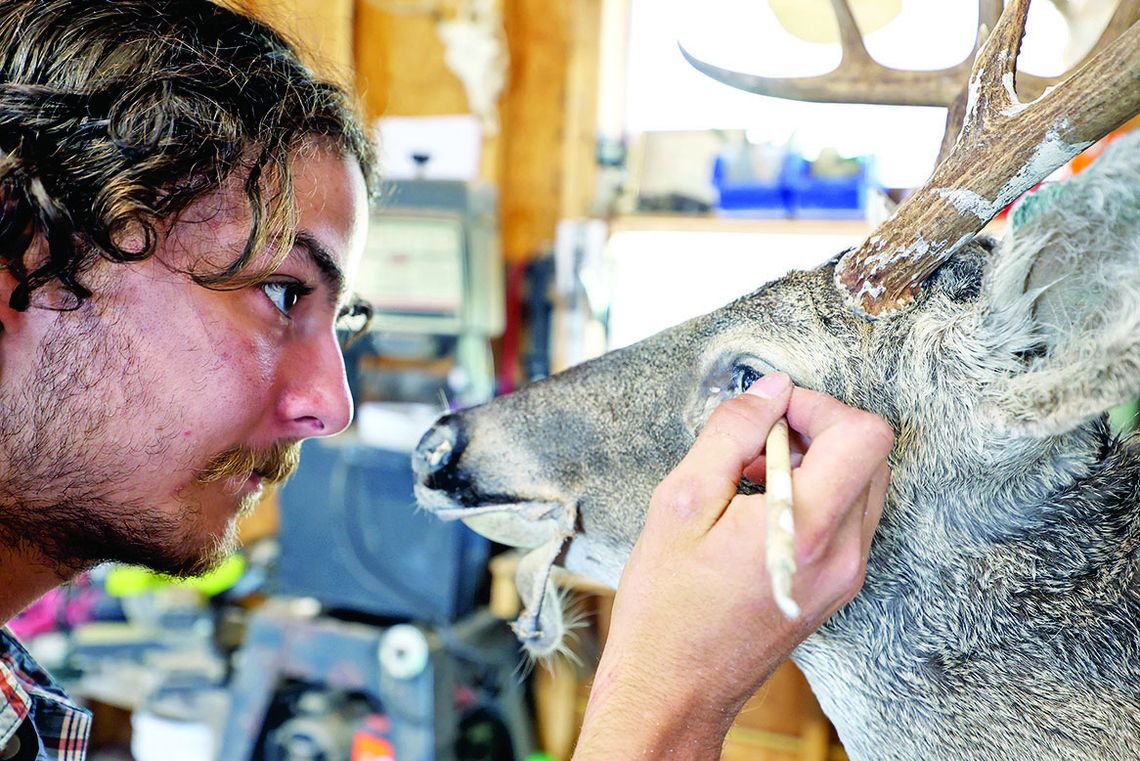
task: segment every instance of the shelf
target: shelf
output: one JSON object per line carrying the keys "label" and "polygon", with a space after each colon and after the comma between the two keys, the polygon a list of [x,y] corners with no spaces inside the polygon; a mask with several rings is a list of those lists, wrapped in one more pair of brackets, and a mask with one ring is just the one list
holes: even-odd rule
{"label": "shelf", "polygon": [[[842,220],[791,218],[759,218],[686,215],[647,214],[618,216],[611,221],[611,234],[622,232],[701,232],[748,233],[782,235],[838,235],[862,237],[868,235],[874,228],[865,220]],[[1008,229],[1006,218],[999,218],[989,223],[982,232],[1001,239]]]}

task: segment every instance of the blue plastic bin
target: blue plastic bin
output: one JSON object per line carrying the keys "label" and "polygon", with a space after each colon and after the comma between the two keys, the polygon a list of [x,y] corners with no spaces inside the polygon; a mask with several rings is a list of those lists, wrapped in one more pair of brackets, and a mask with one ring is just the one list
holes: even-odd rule
{"label": "blue plastic bin", "polygon": [[839,178],[818,177],[812,174],[812,164],[801,156],[791,156],[785,177],[789,209],[794,216],[803,218],[844,219],[861,219],[865,217],[869,190],[873,174],[873,161],[868,157],[858,157],[859,172],[850,176]]}
{"label": "blue plastic bin", "polygon": [[791,215],[790,198],[786,175],[792,167],[789,156],[785,156],[779,175],[770,182],[733,183],[727,179],[728,170],[726,158],[718,155],[713,165],[713,183],[719,194],[717,209],[726,214],[734,216],[749,216],[769,218],[783,218]]}

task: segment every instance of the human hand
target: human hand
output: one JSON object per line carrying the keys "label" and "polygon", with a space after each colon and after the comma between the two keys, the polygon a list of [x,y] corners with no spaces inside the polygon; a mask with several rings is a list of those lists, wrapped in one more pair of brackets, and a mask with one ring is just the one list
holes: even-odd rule
{"label": "human hand", "polygon": [[[665,478],[653,494],[644,529],[624,569],[615,600],[608,640],[596,675],[575,759],[652,758],[671,753],[680,758],[719,758],[723,738],[742,705],[794,648],[861,588],[872,536],[879,520],[889,479],[887,457],[894,442],[890,426],[877,416],[847,406],[824,394],[792,387],[787,376],[779,372],[756,381],[747,393],[719,405],[683,461]],[[794,596],[802,611],[797,621],[786,620],[774,602],[765,566],[765,496],[736,494],[742,474],[758,483],[764,480],[762,448],[768,431],[784,415],[793,433],[793,486],[796,530]]]}

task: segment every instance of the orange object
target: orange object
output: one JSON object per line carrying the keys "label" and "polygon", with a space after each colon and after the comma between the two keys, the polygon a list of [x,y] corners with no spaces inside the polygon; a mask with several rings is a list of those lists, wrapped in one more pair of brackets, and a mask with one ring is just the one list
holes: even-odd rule
{"label": "orange object", "polygon": [[351,750],[350,761],[396,761],[396,753],[393,745],[387,736],[390,729],[390,722],[385,716],[373,714],[364,718],[364,727],[354,733]]}
{"label": "orange object", "polygon": [[1071,171],[1075,174],[1087,168],[1103,151],[1110,142],[1140,127],[1140,114],[1132,118],[1081,153],[1074,157],[1069,164]]}
{"label": "orange object", "polygon": [[396,761],[395,748],[389,740],[361,732],[354,736],[351,752],[351,761]]}

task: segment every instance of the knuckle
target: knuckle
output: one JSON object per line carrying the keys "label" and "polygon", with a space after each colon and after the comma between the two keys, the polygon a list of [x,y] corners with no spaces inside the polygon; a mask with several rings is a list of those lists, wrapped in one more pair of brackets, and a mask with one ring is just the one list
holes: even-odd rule
{"label": "knuckle", "polygon": [[706,429],[716,433],[723,433],[736,427],[742,423],[747,423],[749,419],[748,413],[749,409],[746,403],[742,401],[743,397],[737,397],[719,404],[715,409],[709,419]]}
{"label": "knuckle", "polygon": [[854,422],[856,428],[868,447],[872,448],[877,452],[881,452],[884,456],[891,451],[895,442],[895,435],[894,431],[888,422],[879,416],[873,413],[861,411]]}
{"label": "knuckle", "polygon": [[734,451],[747,443],[745,434],[750,424],[748,420],[742,418],[739,412],[718,409],[719,417],[711,418],[699,437],[703,443],[719,447],[726,447]]}
{"label": "knuckle", "polygon": [[852,545],[843,549],[835,559],[833,573],[839,587],[839,591],[844,598],[848,600],[854,597],[862,587],[865,579],[866,571],[866,559],[859,548]]}
{"label": "knuckle", "polygon": [[828,516],[827,520],[818,520],[803,529],[797,529],[803,563],[810,566],[817,566],[824,562],[831,544],[837,521]]}
{"label": "knuckle", "polygon": [[710,416],[702,434],[711,437],[720,437],[728,441],[735,447],[751,447],[764,439],[776,418],[776,410],[770,407],[764,400],[748,395],[741,395],[721,403]]}
{"label": "knuckle", "polygon": [[766,400],[752,394],[741,394],[722,403],[717,407],[716,412],[722,413],[722,418],[730,424],[734,422],[741,425],[754,426],[759,422],[771,417],[774,407],[771,400]]}
{"label": "knuckle", "polygon": [[663,512],[669,516],[686,517],[691,516],[700,509],[700,492],[699,485],[693,477],[679,473],[672,473],[654,489],[651,500],[655,512]]}

